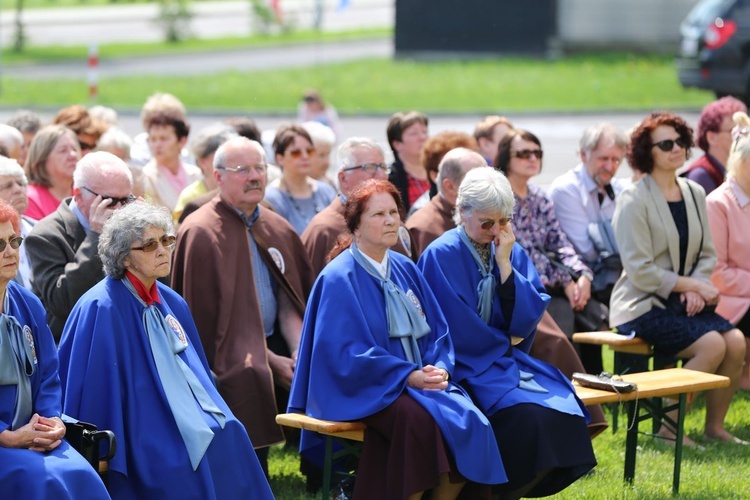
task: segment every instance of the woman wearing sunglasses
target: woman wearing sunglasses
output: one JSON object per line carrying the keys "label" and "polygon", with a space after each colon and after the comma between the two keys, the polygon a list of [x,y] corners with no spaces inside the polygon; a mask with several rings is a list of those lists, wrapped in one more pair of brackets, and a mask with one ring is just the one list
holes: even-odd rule
{"label": "woman wearing sunglasses", "polygon": [[[530,179],[539,174],[541,170],[543,153],[540,140],[531,132],[520,129],[509,131],[500,143],[494,166],[506,175],[512,187],[515,200],[513,228],[518,242],[529,255],[551,299],[547,310],[569,339],[575,331],[600,330],[606,320],[607,307],[591,297],[592,272],[579,256],[563,231],[555,214],[552,202],[540,187],[529,183]],[[588,373],[600,373],[603,369],[600,351],[584,351],[581,361]]]}
{"label": "woman wearing sunglasses", "polygon": [[[610,324],[623,334],[634,334],[652,344],[657,354],[684,359],[684,368],[724,375],[731,378],[730,387],[707,391],[704,437],[708,439],[741,442],[724,428],[724,420],[734,393],[738,385],[745,354],[745,341],[741,332],[712,310],[719,298],[719,291],[709,280],[717,261],[706,208],[705,192],[699,185],[676,175],[690,155],[693,131],[680,116],[666,112],[656,112],[646,117],[633,131],[628,159],[632,168],[645,175],[620,195],[614,215],[613,224],[624,270],[614,287],[611,298]],[[674,431],[664,424],[660,432],[667,437],[674,437]],[[686,435],[685,444],[695,445]]]}
{"label": "woman wearing sunglasses", "polygon": [[491,168],[475,168],[466,174],[458,191],[455,217],[457,228],[448,231],[428,246],[418,263],[446,318],[454,345],[456,364],[453,378],[469,391],[477,405],[487,416],[494,430],[508,482],[496,489],[506,498],[535,497],[551,495],[565,488],[596,464],[587,426],[588,413],[567,378],[556,368],[529,355],[537,324],[544,313],[549,298],[529,257],[517,243],[511,224],[514,205],[514,196],[507,178]]}
{"label": "woman wearing sunglasses", "polygon": [[134,202],[114,212],[107,222],[99,239],[98,250],[107,277],[91,289],[78,301],[67,321],[59,349],[64,411],[69,415],[113,431],[117,438],[117,452],[109,465],[109,491],[114,498],[201,498],[209,499],[272,498],[271,492],[244,427],[231,412],[214,385],[196,328],[186,303],[179,295],[156,280],[168,276],[175,240],[170,211],[142,202]]}
{"label": "woman wearing sunglasses", "polygon": [[280,126],[273,141],[276,163],[282,168],[282,177],[268,186],[264,198],[278,214],[288,220],[298,234],[302,233],[312,218],[329,204],[336,196],[335,188],[325,183],[318,181],[311,177],[315,170],[314,159],[315,150],[310,136],[304,128],[296,124]]}
{"label": "woman wearing sunglasses", "polygon": [[61,419],[62,403],[57,352],[52,335],[46,323],[44,310],[38,298],[13,281],[18,270],[20,238],[20,217],[13,207],[0,200],[0,480],[3,496],[9,498],[109,499],[103,483],[89,463],[64,440],[66,428]]}

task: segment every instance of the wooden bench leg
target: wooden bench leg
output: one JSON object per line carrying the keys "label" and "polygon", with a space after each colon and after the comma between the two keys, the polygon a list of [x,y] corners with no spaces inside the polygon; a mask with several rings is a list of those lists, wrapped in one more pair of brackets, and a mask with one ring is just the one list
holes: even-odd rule
{"label": "wooden bench leg", "polygon": [[673,494],[678,496],[681,470],[681,463],[683,447],[684,425],[684,421],[686,410],[686,406],[687,394],[684,393],[679,396],[679,405],[677,419],[676,431],[675,456],[673,478]]}
{"label": "wooden bench leg", "polygon": [[637,400],[627,402],[628,427],[626,437],[626,450],[625,455],[624,478],[626,482],[632,484],[634,480],[636,463],[637,443],[639,420],[640,420],[638,412]]}
{"label": "wooden bench leg", "polygon": [[333,462],[333,437],[329,436],[325,436],[325,446],[324,467],[322,489],[321,493],[322,495],[322,500],[328,500],[330,493]]}

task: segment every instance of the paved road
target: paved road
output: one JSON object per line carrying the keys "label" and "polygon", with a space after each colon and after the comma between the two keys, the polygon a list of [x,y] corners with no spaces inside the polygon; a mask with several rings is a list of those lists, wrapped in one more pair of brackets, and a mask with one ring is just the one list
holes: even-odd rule
{"label": "paved road", "polygon": [[[148,42],[164,40],[163,32],[156,22],[159,11],[158,2],[144,4],[126,5],[113,5],[101,7],[84,7],[60,9],[28,9],[23,12],[25,31],[30,43],[37,45],[86,45],[117,41],[137,41]],[[246,0],[227,0],[207,2],[194,1],[190,3],[190,10],[194,15],[190,25],[191,34],[202,39],[229,36],[244,36],[254,32],[250,12],[250,2]],[[368,27],[386,27],[394,25],[395,0],[351,0],[348,9],[337,10],[338,0],[322,0],[324,7],[321,26],[324,31],[337,31]],[[315,0],[281,0],[284,18],[298,28],[311,28],[313,24]],[[0,43],[9,47],[14,35],[15,10],[7,9],[0,13]]]}

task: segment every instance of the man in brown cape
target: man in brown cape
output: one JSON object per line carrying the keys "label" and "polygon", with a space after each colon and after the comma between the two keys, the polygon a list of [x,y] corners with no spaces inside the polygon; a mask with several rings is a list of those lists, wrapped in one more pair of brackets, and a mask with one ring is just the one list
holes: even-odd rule
{"label": "man in brown cape", "polygon": [[[343,142],[337,149],[338,179],[341,193],[323,210],[312,219],[302,234],[301,239],[309,257],[315,276],[325,267],[328,254],[335,244],[338,236],[348,232],[344,216],[344,205],[346,197],[361,183],[372,178],[386,180],[389,172],[381,147],[371,139],[366,138],[352,137]],[[399,231],[399,240],[394,250],[416,260],[418,254],[409,232],[403,224]]]}
{"label": "man in brown cape", "polygon": [[[445,232],[455,227],[453,216],[458,189],[466,173],[473,168],[486,167],[486,162],[480,154],[465,148],[457,148],[450,151],[444,156],[439,165],[437,182],[438,192],[427,205],[415,212],[409,219],[406,224],[412,234],[417,248],[424,249]],[[537,328],[537,332],[530,354],[536,358],[554,365],[564,373],[568,378],[572,378],[573,372],[586,372],[574,348],[549,313],[545,312]],[[589,426],[592,436],[597,435],[608,426],[600,406],[589,407],[591,418]]]}
{"label": "man in brown cape", "polygon": [[275,422],[277,411],[284,411],[296,361],[305,303],[313,278],[304,248],[294,230],[283,218],[258,204],[263,198],[267,180],[264,150],[260,144],[242,136],[226,141],[215,153],[213,174],[220,191],[211,201],[193,213],[180,227],[172,272],[172,287],[185,298],[195,319],[209,364],[217,378],[220,392],[236,416],[244,424],[266,473],[268,447],[285,439],[282,430]]}

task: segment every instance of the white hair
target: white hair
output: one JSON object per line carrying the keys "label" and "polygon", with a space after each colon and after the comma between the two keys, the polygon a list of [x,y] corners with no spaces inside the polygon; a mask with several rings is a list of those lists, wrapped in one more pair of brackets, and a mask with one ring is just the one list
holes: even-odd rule
{"label": "white hair", "polygon": [[504,174],[492,168],[476,168],[467,172],[459,188],[456,203],[456,210],[454,214],[454,222],[458,225],[462,225],[463,218],[468,217],[475,210],[483,212],[500,212],[504,217],[513,216],[515,200],[511,186]]}
{"label": "white hair", "polygon": [[237,136],[226,141],[217,149],[214,156],[213,165],[214,171],[222,167],[226,167],[229,165],[225,165],[225,161],[228,149],[241,146],[248,145],[255,149],[259,154],[263,163],[266,163],[266,159],[265,150],[260,143],[242,136]]}
{"label": "white hair", "polygon": [[111,153],[103,151],[96,151],[88,154],[78,161],[73,176],[73,184],[74,188],[80,188],[85,186],[91,179],[104,170],[115,171],[119,171],[126,175],[132,188],[133,182],[133,177],[130,169],[125,162],[115,155]]}
{"label": "white hair", "polygon": [[381,156],[384,156],[382,147],[372,139],[363,137],[350,137],[343,142],[338,148],[336,153],[337,159],[338,171],[341,171],[345,168],[354,166],[358,161],[356,158],[357,151],[361,149],[367,149],[379,152]]}
{"label": "white hair", "polygon": [[302,122],[301,126],[307,131],[310,136],[315,147],[322,145],[331,148],[335,145],[336,139],[335,131],[329,127],[319,122],[312,121]]}
{"label": "white hair", "polygon": [[23,167],[14,159],[0,156],[0,176],[10,176],[18,178],[22,178],[24,183],[27,183],[27,181]]}

